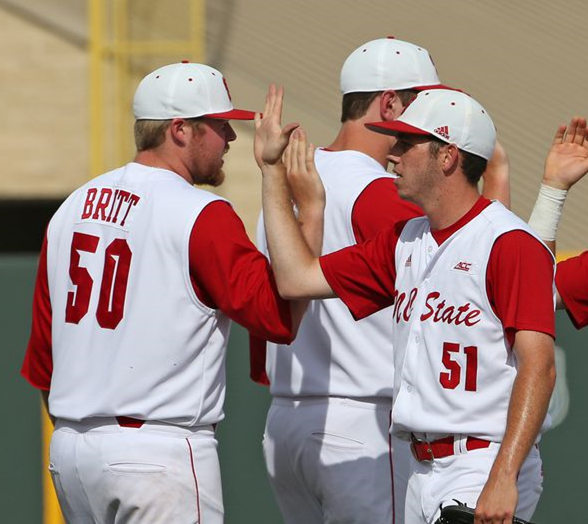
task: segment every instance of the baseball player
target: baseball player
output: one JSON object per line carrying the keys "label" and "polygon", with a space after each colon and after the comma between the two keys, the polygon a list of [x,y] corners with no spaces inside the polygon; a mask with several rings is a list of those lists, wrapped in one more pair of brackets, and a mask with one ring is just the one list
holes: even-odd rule
{"label": "baseball player", "polygon": [[[267,344],[267,350],[256,340],[252,340],[252,377],[260,383],[269,383],[273,400],[267,418],[263,446],[269,478],[285,523],[357,522],[402,523],[409,451],[407,443],[389,435],[393,372],[391,309],[383,310],[356,323],[341,300],[312,300],[295,340],[291,345]],[[423,214],[419,207],[399,197],[392,176],[386,172],[388,151],[396,138],[372,132],[365,127],[366,122],[396,119],[420,90],[442,87],[428,51],[417,45],[389,37],[370,41],[361,45],[348,56],[341,70],[340,87],[343,94],[340,130],[332,144],[315,152],[315,163],[327,195],[322,253],[326,254],[373,237],[378,231]],[[494,183],[503,173],[496,167],[485,181],[485,190],[496,192],[500,184]],[[258,223],[258,246],[267,252],[262,218]]]}
{"label": "baseball player", "polygon": [[[551,150],[547,158],[543,179],[537,200],[530,218],[529,223],[555,254],[556,234],[563,206],[569,189],[588,172],[588,139],[586,127],[586,119],[577,117],[572,119],[567,126],[563,125],[558,128]],[[578,329],[588,326],[588,252],[584,252],[579,255],[558,263],[556,272],[557,308],[565,308],[574,326]],[[560,158],[571,154],[575,154],[574,161],[564,170],[558,169]]]}
{"label": "baseball player", "polygon": [[223,180],[223,156],[236,136],[229,119],[251,120],[254,113],[234,108],[222,73],[206,65],[183,62],[159,68],[141,80],[134,97],[136,156],[133,162],[95,178],[71,194],[50,221],[42,248],[34,296],[32,330],[22,370],[27,381],[41,390],[55,424],[50,451],[50,469],[63,513],[68,522],[222,523],[223,505],[214,427],[223,417],[225,386],[225,352],[232,319],[259,335],[285,344],[293,339],[302,307],[294,307],[279,298],[267,260],[249,241],[242,223],[227,201],[192,184],[220,185]]}
{"label": "baseball player", "polygon": [[[290,298],[340,296],[358,320],[392,304],[394,360],[393,431],[411,442],[413,453],[405,507],[406,523],[434,523],[441,507],[457,499],[476,509],[476,522],[510,522],[515,511],[522,519],[531,517],[541,492],[541,462],[536,444],[541,431],[547,426],[546,413],[555,378],[554,356],[553,257],[528,226],[500,204],[479,196],[476,184],[495,146],[495,127],[485,110],[467,94],[446,90],[422,91],[397,121],[376,123],[369,127],[399,136],[389,158],[396,166],[398,194],[420,205],[426,215],[382,232],[369,241],[315,259],[299,235],[284,181],[284,169],[269,137],[264,151],[263,204],[269,250],[280,293]],[[309,161],[305,173],[293,179],[298,186],[306,179],[316,187],[318,177]],[[291,151],[304,151],[304,134],[297,130],[291,139]],[[268,126],[276,116],[268,102],[264,116]]]}

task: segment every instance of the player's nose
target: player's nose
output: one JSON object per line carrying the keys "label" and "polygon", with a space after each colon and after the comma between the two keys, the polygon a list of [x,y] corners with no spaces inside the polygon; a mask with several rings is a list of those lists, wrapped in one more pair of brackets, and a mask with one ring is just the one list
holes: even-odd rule
{"label": "player's nose", "polygon": [[229,142],[234,141],[237,137],[237,136],[234,130],[230,124],[227,124],[226,137],[226,141]]}

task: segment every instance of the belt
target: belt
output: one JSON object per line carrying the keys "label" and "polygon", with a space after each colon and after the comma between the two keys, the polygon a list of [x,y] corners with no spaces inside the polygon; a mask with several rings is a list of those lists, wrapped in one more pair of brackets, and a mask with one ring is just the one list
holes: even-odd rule
{"label": "belt", "polygon": [[131,417],[123,416],[117,416],[115,417],[120,427],[125,427],[140,428],[144,423],[145,421]]}
{"label": "belt", "polygon": [[[120,427],[140,428],[146,422],[143,420],[131,417],[123,416],[116,416],[115,418]],[[215,431],[217,423],[210,424]]]}
{"label": "belt", "polygon": [[[436,459],[454,455],[454,444],[455,438],[451,435],[447,437],[436,440],[430,442],[417,439],[414,435],[411,434],[411,450],[416,460],[421,461],[429,461]],[[490,441],[469,436],[465,440],[465,446],[467,451],[478,449],[486,448],[490,446]]]}

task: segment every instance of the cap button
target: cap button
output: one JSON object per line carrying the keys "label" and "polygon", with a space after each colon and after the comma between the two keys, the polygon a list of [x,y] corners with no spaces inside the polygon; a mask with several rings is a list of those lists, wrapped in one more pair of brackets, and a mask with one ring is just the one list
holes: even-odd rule
{"label": "cap button", "polygon": [[180,62],[183,63],[190,63],[190,61],[186,59],[184,59]]}

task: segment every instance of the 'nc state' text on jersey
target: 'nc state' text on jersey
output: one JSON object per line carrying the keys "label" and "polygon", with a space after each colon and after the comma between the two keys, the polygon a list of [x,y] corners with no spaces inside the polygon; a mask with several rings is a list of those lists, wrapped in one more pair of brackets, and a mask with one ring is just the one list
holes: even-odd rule
{"label": "'nc state' text on jersey", "polygon": [[[477,324],[480,320],[481,310],[472,307],[469,302],[459,306],[449,304],[446,300],[442,298],[440,292],[432,291],[427,296],[425,303],[425,310],[420,316],[420,321],[424,322],[428,320],[450,324],[470,326]],[[418,289],[414,288],[407,294],[404,292],[399,293],[395,290],[395,297],[393,315],[394,320],[398,323],[402,321],[409,322],[414,307],[414,303],[418,293]]]}
{"label": "'nc state' text on jersey", "polygon": [[100,188],[88,188],[81,216],[83,220],[90,219],[118,225],[123,228],[131,210],[140,200],[139,196],[123,189],[117,189],[106,187]]}

